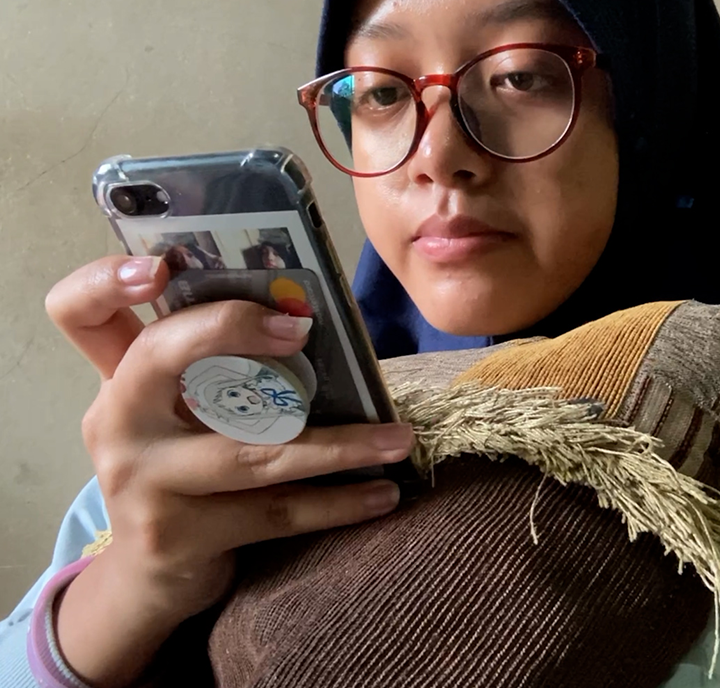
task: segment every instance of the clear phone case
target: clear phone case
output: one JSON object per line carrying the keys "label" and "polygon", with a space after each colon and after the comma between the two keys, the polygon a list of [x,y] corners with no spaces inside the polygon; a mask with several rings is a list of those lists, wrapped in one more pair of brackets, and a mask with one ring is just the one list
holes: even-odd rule
{"label": "clear phone case", "polygon": [[[164,255],[171,267],[172,280],[162,298],[154,306],[160,316],[197,303],[230,299],[252,300],[297,315],[311,315],[317,320],[305,351],[319,378],[319,390],[309,421],[317,426],[362,422],[394,422],[397,416],[363,322],[312,192],[310,174],[300,159],[289,150],[278,148],[177,157],[136,159],[121,155],[102,162],[93,179],[93,194],[129,255]],[[141,190],[140,204],[154,211],[148,216],[128,211],[126,189]],[[415,471],[407,463],[387,470],[386,475],[402,482],[415,479]],[[174,270],[168,257],[178,246],[182,251]]]}

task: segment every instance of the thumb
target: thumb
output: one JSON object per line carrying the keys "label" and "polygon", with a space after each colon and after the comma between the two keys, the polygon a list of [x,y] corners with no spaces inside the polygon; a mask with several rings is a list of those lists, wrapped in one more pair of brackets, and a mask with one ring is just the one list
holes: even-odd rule
{"label": "thumb", "polygon": [[112,378],[117,366],[144,326],[131,307],[153,301],[161,295],[169,279],[169,271],[162,259],[155,257],[132,258],[121,256],[110,256],[91,263],[79,269],[54,286],[46,298],[46,309],[53,322],[96,368],[104,379]]}

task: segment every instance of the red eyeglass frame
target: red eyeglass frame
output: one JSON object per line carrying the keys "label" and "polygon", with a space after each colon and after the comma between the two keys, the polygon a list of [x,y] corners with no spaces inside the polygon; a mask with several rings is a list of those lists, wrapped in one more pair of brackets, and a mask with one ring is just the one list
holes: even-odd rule
{"label": "red eyeglass frame", "polygon": [[[435,86],[447,87],[451,92],[451,107],[456,120],[469,143],[480,152],[502,161],[519,163],[536,161],[554,152],[568,139],[576,125],[582,100],[581,87],[583,74],[591,68],[607,69],[607,62],[601,54],[591,48],[541,43],[515,43],[497,47],[482,53],[463,65],[453,74],[432,74],[413,79],[399,72],[379,67],[356,67],[337,71],[316,79],[301,87],[297,91],[299,103],[307,112],[316,141],[327,159],[340,171],[358,178],[373,178],[392,173],[402,167],[416,153],[431,117],[422,99],[423,90]],[[569,68],[574,83],[574,101],[572,118],[564,134],[548,149],[536,155],[524,158],[507,157],[489,150],[470,133],[460,109],[458,91],[459,82],[466,73],[480,61],[500,53],[518,49],[537,49],[554,54],[561,58]],[[340,77],[367,71],[388,75],[398,79],[407,85],[415,101],[417,113],[417,123],[413,141],[408,153],[399,163],[385,171],[369,173],[358,172],[345,167],[334,158],[323,141],[318,122],[318,97],[326,84]]]}

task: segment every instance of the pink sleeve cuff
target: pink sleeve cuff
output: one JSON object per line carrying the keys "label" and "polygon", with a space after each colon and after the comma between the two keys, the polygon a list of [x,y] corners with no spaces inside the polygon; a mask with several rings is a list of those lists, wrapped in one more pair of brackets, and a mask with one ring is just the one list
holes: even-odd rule
{"label": "pink sleeve cuff", "polygon": [[33,610],[28,637],[27,648],[30,669],[39,686],[43,688],[90,688],[76,677],[66,665],[58,649],[56,640],[53,613],[54,603],[57,597],[92,561],[94,557],[86,557],[75,562],[64,568],[55,575],[44,588]]}

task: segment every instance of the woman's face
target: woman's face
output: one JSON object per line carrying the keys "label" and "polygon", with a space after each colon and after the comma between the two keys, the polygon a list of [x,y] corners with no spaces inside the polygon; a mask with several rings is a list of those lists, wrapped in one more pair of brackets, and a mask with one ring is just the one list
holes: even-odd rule
{"label": "woman's face", "polygon": [[[371,242],[428,321],[438,329],[458,335],[507,334],[529,327],[554,311],[580,286],[597,262],[609,239],[616,209],[619,168],[609,81],[603,72],[591,68],[582,79],[582,105],[576,127],[565,143],[551,155],[531,163],[510,163],[494,159],[472,147],[452,116],[448,89],[435,86],[424,91],[424,102],[432,117],[415,156],[397,172],[373,179],[355,179],[355,191],[363,223]],[[427,74],[450,73],[481,52],[509,43],[530,42],[592,47],[588,39],[557,2],[542,0],[361,0],[357,24],[346,53],[347,66],[382,66],[415,78]]]}
{"label": "woman's face", "polygon": [[182,256],[185,262],[186,269],[203,269],[204,267],[203,263],[185,246],[178,246],[178,251]]}
{"label": "woman's face", "polygon": [[285,269],[286,265],[285,262],[278,252],[271,246],[265,245],[262,249],[262,257],[263,263],[266,268],[277,269]]}

